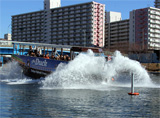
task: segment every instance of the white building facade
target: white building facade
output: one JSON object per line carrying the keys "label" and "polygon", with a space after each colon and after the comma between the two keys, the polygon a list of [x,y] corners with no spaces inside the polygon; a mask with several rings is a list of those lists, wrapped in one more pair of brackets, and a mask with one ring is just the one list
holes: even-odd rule
{"label": "white building facade", "polygon": [[143,49],[145,48],[151,50],[160,50],[160,9],[156,8],[149,7],[147,8],[139,9],[131,11],[130,14],[130,36],[129,41],[131,45],[138,45]]}

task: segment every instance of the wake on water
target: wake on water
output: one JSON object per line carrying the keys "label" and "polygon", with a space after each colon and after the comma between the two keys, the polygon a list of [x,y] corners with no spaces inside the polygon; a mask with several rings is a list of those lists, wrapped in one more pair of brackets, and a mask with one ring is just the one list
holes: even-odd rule
{"label": "wake on water", "polygon": [[[146,70],[141,66],[139,62],[132,60],[131,60],[127,57],[122,56],[120,52],[118,50],[114,53],[112,61],[106,61],[104,57],[95,57],[93,52],[90,50],[88,50],[87,54],[79,54],[74,60],[69,62],[68,64],[59,64],[55,72],[54,72],[45,78],[43,80],[43,78],[39,80],[33,80],[23,75],[21,77],[21,68],[18,64],[17,62],[11,62],[7,64],[2,68],[0,68],[0,81],[2,82],[6,82],[11,85],[16,84],[29,84],[38,83],[42,84],[42,89],[106,89],[106,87],[114,86],[123,87],[130,87],[130,73],[134,73],[135,77],[134,82],[135,80],[135,85],[139,87],[156,87],[151,80]],[[114,78],[114,82],[113,80],[112,78]]]}
{"label": "wake on water", "polygon": [[19,65],[18,62],[13,61],[11,62],[10,62],[4,65],[3,68],[1,66],[0,71],[0,82],[6,82],[6,83],[11,85],[20,84],[32,84],[40,81],[38,80],[32,80],[32,78],[26,77],[24,74],[23,76],[22,69]]}

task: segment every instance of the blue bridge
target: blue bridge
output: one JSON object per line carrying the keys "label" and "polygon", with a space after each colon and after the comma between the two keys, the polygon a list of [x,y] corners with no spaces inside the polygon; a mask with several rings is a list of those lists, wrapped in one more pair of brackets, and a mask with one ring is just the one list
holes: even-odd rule
{"label": "blue bridge", "polygon": [[12,55],[13,53],[13,47],[0,47],[0,55]]}
{"label": "blue bridge", "polygon": [[[33,49],[34,47],[33,51],[35,49],[34,44],[36,43],[30,43],[26,42],[27,45],[28,43],[28,47],[23,47],[19,45],[15,45],[14,43],[18,44],[23,42],[8,41],[0,41],[0,66],[3,66],[3,63],[7,62],[8,58],[9,60],[12,54],[27,55],[29,50],[29,45],[32,45]],[[53,49],[46,49],[41,47],[41,51],[46,53],[49,52],[50,56],[53,51]],[[70,51],[63,51],[63,55],[64,54],[70,55]],[[56,51],[59,53],[60,56],[61,51],[59,50]]]}

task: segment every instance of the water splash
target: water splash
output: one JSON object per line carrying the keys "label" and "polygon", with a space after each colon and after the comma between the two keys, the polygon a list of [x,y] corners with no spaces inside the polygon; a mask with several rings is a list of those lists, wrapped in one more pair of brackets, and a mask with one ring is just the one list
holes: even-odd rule
{"label": "water splash", "polygon": [[[152,82],[147,72],[144,68],[145,67],[142,67],[140,63],[134,60],[129,59],[129,58],[124,56],[118,51],[117,50],[114,54],[114,57],[112,61],[111,62],[107,62],[105,68],[105,75],[109,78],[114,77],[121,80],[123,82],[128,81],[125,79],[129,78],[128,80],[130,80],[130,75],[132,73],[134,73],[135,78],[134,79],[135,85],[145,86],[149,86],[153,83]],[[113,81],[112,82],[110,78],[108,84],[114,84]]]}
{"label": "water splash", "polygon": [[11,61],[13,62],[10,62],[4,65],[3,68],[1,66],[0,71],[0,82],[4,82],[11,85],[20,84],[31,84],[39,82],[41,80],[32,80],[32,78],[27,77],[22,73],[22,69],[19,65],[18,62],[14,61]]}
{"label": "water splash", "polygon": [[[43,87],[41,88],[51,88],[49,89],[56,88],[63,88],[67,89],[68,88],[72,88],[76,89],[83,88],[87,89],[94,88],[102,86],[117,86],[123,84],[124,86],[124,82],[128,82],[126,86],[130,86],[130,77],[129,73],[134,73],[135,75],[135,85],[144,86],[148,86],[152,85],[152,82],[146,70],[141,66],[139,62],[132,60],[131,60],[127,57],[122,56],[120,52],[119,51],[115,51],[113,60],[111,61],[106,62],[104,57],[95,57],[92,51],[88,50],[87,54],[80,54],[72,61],[68,63],[70,64],[60,64],[54,73],[53,73],[47,77],[46,77],[44,81],[42,81]],[[114,78],[114,81],[111,79]],[[127,73],[127,74],[124,73],[128,72]]]}
{"label": "water splash", "polygon": [[15,79],[20,78],[21,71],[21,67],[19,66],[17,62],[13,61],[11,62],[10,62],[4,65],[3,68],[0,68],[0,74],[1,74],[0,78],[1,80],[4,79]]}
{"label": "water splash", "polygon": [[[102,70],[104,66],[105,60],[104,58],[98,57],[94,57],[94,56],[93,52],[89,51],[87,55],[85,54],[81,54],[74,59],[74,61],[72,61],[68,64],[60,64],[54,73],[45,78],[45,81],[42,82],[45,88],[46,87],[66,87],[79,87],[84,85],[88,85],[92,86],[96,81],[98,82],[96,78],[99,77],[100,71],[96,71],[98,70]],[[99,62],[103,62],[104,63],[99,63]]]}

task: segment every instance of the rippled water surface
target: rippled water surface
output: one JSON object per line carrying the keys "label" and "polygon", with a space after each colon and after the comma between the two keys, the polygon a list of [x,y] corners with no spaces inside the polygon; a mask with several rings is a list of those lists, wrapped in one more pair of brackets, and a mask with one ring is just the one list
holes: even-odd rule
{"label": "rippled water surface", "polygon": [[131,116],[138,117],[153,117],[157,118],[160,117],[160,88],[142,88],[144,87],[134,88],[141,94],[138,96],[130,96],[126,93],[130,92],[130,88],[126,87],[106,87],[106,90],[82,89],[53,89],[49,90],[41,89],[39,84],[30,84],[26,85],[22,84],[18,85],[9,85],[1,81],[0,86],[0,115],[2,117],[10,117],[17,118],[15,117],[23,118],[36,117],[40,118],[51,117],[65,117],[70,118],[74,117],[95,118],[101,118],[99,117],[106,118],[110,118],[133,117]]}
{"label": "rippled water surface", "polygon": [[[25,76],[21,72],[21,67],[15,62],[11,62],[7,64],[2,68],[0,68],[0,118],[64,118],[62,117],[71,118],[128,118],[132,117],[147,118],[160,118],[160,75],[149,75],[146,70],[142,67],[140,63],[123,56],[118,52],[116,52],[112,61],[106,61],[104,57],[95,57],[92,51],[88,51],[88,54],[80,54],[72,61],[66,65],[65,64],[61,64],[57,67],[56,71],[47,77],[39,80],[33,80]],[[131,80],[130,73],[134,73],[135,92],[141,93],[139,96],[131,96],[127,94],[130,92]]]}

